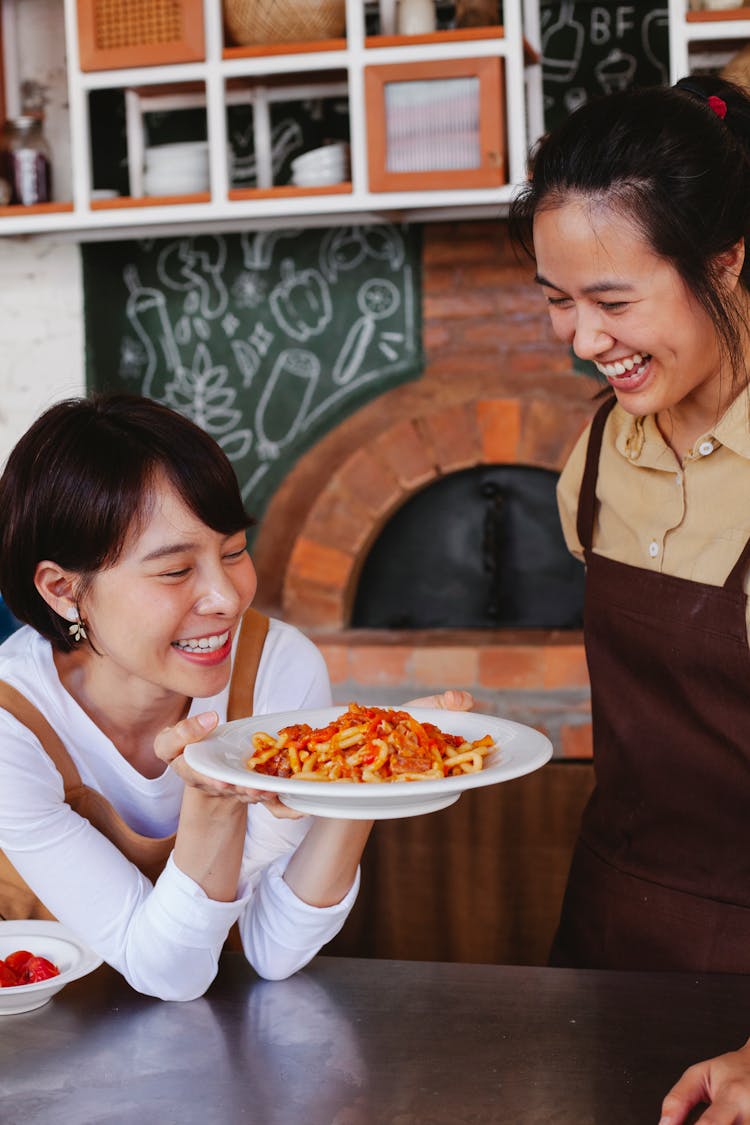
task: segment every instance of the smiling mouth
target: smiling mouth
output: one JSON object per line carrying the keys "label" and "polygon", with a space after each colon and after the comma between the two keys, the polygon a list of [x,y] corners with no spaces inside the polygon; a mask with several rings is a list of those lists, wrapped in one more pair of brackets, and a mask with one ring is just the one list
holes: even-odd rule
{"label": "smiling mouth", "polygon": [[230,630],[226,630],[225,632],[206,637],[185,639],[172,642],[172,646],[182,651],[199,654],[217,651],[226,645],[230,636]]}
{"label": "smiling mouth", "polygon": [[650,354],[640,353],[634,353],[633,355],[608,363],[595,362],[598,371],[607,378],[614,378],[633,377],[643,374],[651,358]]}

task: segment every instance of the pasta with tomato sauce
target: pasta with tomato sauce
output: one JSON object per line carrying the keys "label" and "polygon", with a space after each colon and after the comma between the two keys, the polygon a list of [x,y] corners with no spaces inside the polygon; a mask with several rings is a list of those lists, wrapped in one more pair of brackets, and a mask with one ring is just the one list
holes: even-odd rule
{"label": "pasta with tomato sauce", "polygon": [[462,775],[480,771],[495,743],[490,735],[469,743],[463,737],[443,732],[432,723],[421,723],[406,711],[350,703],[346,712],[326,726],[315,729],[304,723],[286,726],[275,737],[261,731],[252,736],[253,753],[246,761],[247,768],[258,773],[300,780],[359,782],[403,782]]}

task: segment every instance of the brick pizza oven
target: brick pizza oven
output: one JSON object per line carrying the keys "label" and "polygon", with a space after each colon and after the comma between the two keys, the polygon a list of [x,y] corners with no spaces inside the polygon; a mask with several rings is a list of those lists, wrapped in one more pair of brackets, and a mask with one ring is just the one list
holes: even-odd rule
{"label": "brick pizza oven", "polygon": [[354,629],[350,621],[359,578],[368,553],[388,521],[410,498],[448,475],[479,466],[524,466],[558,473],[595,406],[596,383],[572,370],[569,353],[552,335],[541,297],[530,277],[532,269],[516,260],[504,221],[428,225],[424,231],[423,269],[425,370],[418,380],[389,390],[335,427],[297,462],[268,506],[253,551],[259,577],[259,606],[299,626],[318,644],[327,660],[337,702],[395,703],[451,686],[471,689],[482,709],[545,729],[561,757],[590,756],[590,713],[587,675],[580,631],[564,629],[437,628],[425,629]]}

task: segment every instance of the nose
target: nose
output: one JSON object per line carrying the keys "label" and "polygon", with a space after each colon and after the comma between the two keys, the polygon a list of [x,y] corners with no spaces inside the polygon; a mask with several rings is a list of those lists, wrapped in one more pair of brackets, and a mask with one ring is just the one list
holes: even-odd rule
{"label": "nose", "polygon": [[585,360],[594,360],[612,348],[614,337],[605,328],[602,321],[602,315],[597,308],[584,308],[578,310],[571,342],[573,349],[578,357]]}
{"label": "nose", "polygon": [[219,565],[205,576],[201,591],[194,605],[194,611],[199,614],[207,615],[233,616],[245,608],[245,602],[247,598],[247,591],[238,587],[233,580],[234,573]]}

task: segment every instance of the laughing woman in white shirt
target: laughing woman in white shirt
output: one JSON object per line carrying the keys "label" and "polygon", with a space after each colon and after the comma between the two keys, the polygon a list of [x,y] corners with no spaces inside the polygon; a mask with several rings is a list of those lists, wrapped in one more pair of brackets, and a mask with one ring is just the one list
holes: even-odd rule
{"label": "laughing woman in white shirt", "polygon": [[357,894],[359,861],[371,827],[370,822],[297,817],[268,794],[212,781],[190,770],[181,753],[186,745],[204,738],[226,717],[326,706],[332,701],[325,665],[317,649],[296,629],[248,609],[256,591],[256,575],[246,548],[247,517],[232,467],[215,442],[191,422],[153,401],[132,396],[101,396],[58,403],[41,416],[13,449],[0,482],[0,588],[11,611],[24,624],[0,648],[0,918],[55,917],[68,927],[143,993],[181,1001],[202,995],[216,974],[219,955],[232,927],[253,967],[265,978],[284,978],[303,966],[342,927]]}

